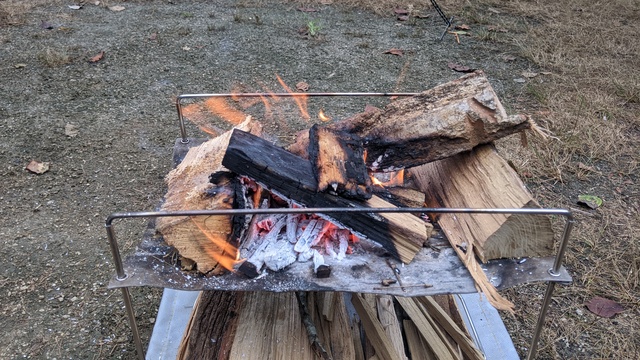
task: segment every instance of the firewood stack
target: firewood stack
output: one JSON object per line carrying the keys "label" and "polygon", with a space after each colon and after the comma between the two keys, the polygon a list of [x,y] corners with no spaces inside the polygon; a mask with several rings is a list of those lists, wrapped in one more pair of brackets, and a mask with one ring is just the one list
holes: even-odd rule
{"label": "firewood stack", "polygon": [[[490,142],[532,126],[526,116],[508,116],[482,72],[477,72],[426,91],[417,96],[393,102],[384,109],[370,109],[345,120],[322,127],[315,125],[286,150],[260,138],[260,125],[249,118],[233,130],[190,150],[182,163],[167,176],[168,190],[163,210],[254,208],[265,206],[288,207],[394,207],[376,193],[371,172],[394,172],[405,168],[415,189],[399,188],[400,203],[431,207],[489,208],[521,208],[538,206],[512,168],[498,155]],[[381,359],[478,359],[482,356],[472,344],[450,296],[408,298],[352,293],[250,293],[205,291],[201,295],[181,348],[181,358],[262,359],[290,358]],[[356,237],[377,243],[383,253],[407,264],[428,241],[433,226],[412,213],[335,213],[303,218],[287,216],[266,219],[257,215],[201,218],[158,218],[157,228],[167,243],[175,247],[184,259],[191,259],[201,273],[214,276],[225,272],[223,266],[252,278],[273,271],[286,271],[287,261],[312,261],[317,276],[332,276],[330,268],[319,271],[324,256],[344,256]],[[554,242],[549,219],[524,215],[472,215],[450,214],[431,218],[440,228],[471,274],[477,286],[497,309],[513,311],[513,304],[498,294],[479,265],[490,259],[549,255]],[[334,230],[332,240],[326,240],[329,227]],[[264,268],[266,258],[277,267]]]}

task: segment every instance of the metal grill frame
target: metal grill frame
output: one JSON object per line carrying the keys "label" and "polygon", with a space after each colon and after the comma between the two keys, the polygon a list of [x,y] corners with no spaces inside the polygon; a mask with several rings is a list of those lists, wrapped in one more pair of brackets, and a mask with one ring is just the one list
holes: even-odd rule
{"label": "metal grill frame", "polygon": [[[446,214],[519,214],[563,217],[565,221],[561,238],[555,257],[553,265],[547,272],[553,277],[559,275],[575,221],[572,211],[558,208],[541,209],[477,208],[418,208],[402,207],[398,208],[314,208],[238,209],[201,210],[169,211],[120,212],[109,215],[104,222],[108,241],[113,258],[116,275],[116,280],[124,281],[129,276],[125,271],[113,224],[114,220],[122,220],[140,218],[152,219],[162,217],[189,216],[218,216],[268,214],[335,213],[423,213]],[[175,103],[178,116],[181,143],[185,144],[189,143],[182,111],[182,100],[186,99],[246,97],[358,97],[367,96],[374,97],[395,96],[402,97],[419,95],[420,93],[252,93],[233,94],[184,94],[177,97]],[[533,336],[526,359],[530,360],[535,358],[540,335],[542,330],[555,287],[557,281],[548,281],[547,286],[536,325],[533,331]],[[120,287],[122,294],[137,353],[139,359],[144,360],[145,354],[136,319],[130,292],[128,287]]]}

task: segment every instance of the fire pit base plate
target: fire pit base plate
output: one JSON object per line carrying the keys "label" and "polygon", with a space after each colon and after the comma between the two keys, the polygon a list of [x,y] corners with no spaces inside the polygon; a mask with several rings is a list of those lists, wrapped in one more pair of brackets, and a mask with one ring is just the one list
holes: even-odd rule
{"label": "fire pit base plate", "polygon": [[[180,290],[268,291],[273,292],[304,291],[335,291],[386,294],[402,296],[419,296],[458,293],[472,293],[477,291],[473,279],[451,247],[443,247],[438,251],[424,247],[410,264],[403,265],[393,258],[371,254],[352,254],[340,261],[327,259],[326,263],[331,266],[331,277],[318,279],[313,272],[312,262],[296,263],[279,272],[268,271],[253,280],[241,274],[229,272],[219,276],[209,276],[181,270],[177,264],[177,251],[169,246],[155,232],[155,222],[151,221],[136,252],[124,259],[124,269],[127,276],[124,280],[118,280],[114,275],[109,284],[110,288],[145,286],[169,288]],[[493,260],[482,266],[489,279],[499,290],[521,284],[544,281],[569,283],[573,280],[563,267],[559,276],[551,276],[548,271],[553,265],[553,258],[509,259]],[[397,281],[387,287],[382,284],[393,280]],[[399,274],[388,265],[393,264],[399,270]],[[443,239],[432,239],[441,245]]]}

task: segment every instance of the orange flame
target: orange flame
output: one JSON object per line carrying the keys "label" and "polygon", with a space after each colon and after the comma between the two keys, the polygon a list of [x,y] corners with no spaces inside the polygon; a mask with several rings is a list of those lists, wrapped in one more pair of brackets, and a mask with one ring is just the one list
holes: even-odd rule
{"label": "orange flame", "polygon": [[388,180],[382,181],[373,174],[370,176],[373,185],[384,187],[388,187],[401,186],[404,184],[404,169],[399,170],[399,171],[391,173],[385,173],[379,176],[388,176]]}
{"label": "orange flame", "polygon": [[246,119],[246,115],[240,111],[233,108],[223,99],[214,97],[215,98],[210,98],[205,101],[204,104],[209,111],[219,116],[233,125],[237,125],[241,123]]}
{"label": "orange flame", "polygon": [[[307,110],[307,102],[308,96],[306,95],[301,95],[299,96],[293,96],[294,101],[295,101],[299,108],[302,115],[306,120],[310,119],[310,116]],[[292,94],[294,93],[279,76],[280,75],[276,75],[278,81],[288,93]]]}
{"label": "orange flame", "polygon": [[227,270],[234,271],[233,267],[243,261],[239,259],[239,252],[237,248],[228,242],[218,234],[215,233],[207,229],[201,221],[197,221],[193,218],[190,218],[196,226],[212,243],[218,247],[218,250],[214,250],[210,248],[204,249],[207,255],[208,255],[216,261]]}
{"label": "orange flame", "polygon": [[202,105],[198,103],[194,103],[183,107],[182,112],[183,116],[188,119],[199,127],[202,131],[216,137],[220,132],[213,128],[203,110]]}
{"label": "orange flame", "polygon": [[324,114],[323,110],[320,110],[318,114],[318,118],[322,121],[326,122],[331,120],[331,118]]}

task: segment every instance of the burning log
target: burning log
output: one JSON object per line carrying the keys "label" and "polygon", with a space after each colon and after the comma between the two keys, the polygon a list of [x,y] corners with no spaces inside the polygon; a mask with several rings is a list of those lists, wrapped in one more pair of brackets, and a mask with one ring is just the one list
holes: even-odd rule
{"label": "burning log", "polygon": [[[430,207],[495,208],[517,208],[538,207],[514,170],[500,157],[492,146],[487,145],[453,157],[410,169],[409,171],[419,189],[426,194],[426,204]],[[497,309],[512,310],[513,304],[500,296],[491,284],[477,262],[474,254],[484,261],[499,258],[511,258],[549,255],[553,248],[553,234],[549,219],[543,216],[527,215],[507,215],[443,214],[436,218],[444,233],[478,285]]]}
{"label": "burning log", "polygon": [[[232,133],[228,132],[197,147],[190,149],[185,158],[176,168],[169,173],[165,179],[168,185],[168,189],[162,209],[166,211],[200,209],[228,209],[232,207],[235,190],[231,181],[225,177],[216,178],[213,183],[209,181],[210,174],[223,170],[222,163],[222,156]],[[163,236],[166,242],[176,248],[181,256],[195,261],[199,272],[218,274],[225,270],[218,265],[221,260],[227,261],[229,267],[235,258],[230,252],[229,242],[233,242],[234,218],[229,216],[191,218],[187,217],[166,217],[157,219],[156,228]],[[259,134],[260,125],[248,119],[238,127]]]}
{"label": "burning log", "polygon": [[[394,207],[378,197],[373,197],[365,203],[318,192],[316,180],[313,175],[310,162],[251,134],[235,129],[222,162],[225,167],[232,171],[255,180],[264,185],[268,185],[271,191],[301,206],[336,207],[344,208],[353,207]],[[359,235],[379,243],[393,256],[406,263],[410,262],[428,237],[432,227],[414,215],[405,214],[332,213],[324,215],[337,225],[350,229]]]}
{"label": "burning log", "polygon": [[365,200],[371,198],[372,194],[371,183],[364,160],[362,142],[356,135],[319,127],[315,124],[310,130],[309,134],[310,138],[308,151],[313,173],[317,180],[317,191],[323,191],[332,190],[339,195],[351,198]]}
{"label": "burning log", "polygon": [[[522,115],[509,116],[482,71],[476,71],[453,81],[437,86],[416,96],[395,101],[380,110],[374,108],[337,123],[328,126],[331,130],[347,132],[361,138],[367,155],[366,164],[369,169],[375,172],[386,172],[420,165],[448,157],[471,149],[480,144],[485,144],[531,127],[527,117]],[[303,132],[291,147],[292,151],[301,156],[310,136]]]}

